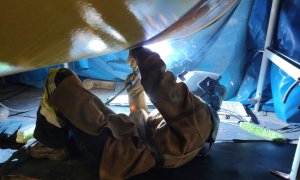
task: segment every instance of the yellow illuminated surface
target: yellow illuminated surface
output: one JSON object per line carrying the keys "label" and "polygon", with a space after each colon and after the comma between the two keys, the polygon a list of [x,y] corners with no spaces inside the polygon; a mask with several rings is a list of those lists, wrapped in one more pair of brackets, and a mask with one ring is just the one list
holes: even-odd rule
{"label": "yellow illuminated surface", "polygon": [[[165,39],[177,37],[199,30],[215,20],[226,11],[237,3],[237,0],[216,0],[208,1],[190,0],[186,1],[180,0],[79,0],[41,1],[37,0],[25,1],[10,0],[1,2],[0,11],[0,50],[0,76],[51,65],[59,64],[84,58],[111,53],[130,48],[144,42],[146,43],[157,42]],[[204,20],[200,22],[201,17]]]}

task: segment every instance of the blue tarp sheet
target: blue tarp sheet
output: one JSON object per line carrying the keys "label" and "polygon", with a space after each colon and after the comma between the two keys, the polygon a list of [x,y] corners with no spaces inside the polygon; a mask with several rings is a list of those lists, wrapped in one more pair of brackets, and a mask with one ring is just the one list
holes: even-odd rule
{"label": "blue tarp sheet", "polygon": [[[248,0],[241,0],[238,6],[230,16],[224,16],[210,26],[199,32],[186,37],[174,40],[170,40],[147,46],[154,51],[157,51],[165,61],[168,69],[176,75],[185,70],[198,70],[211,71],[222,75],[221,83],[226,86],[228,91],[225,99],[239,101],[250,107],[255,103],[252,99],[254,99],[262,56],[261,50],[263,50],[272,0],[263,1],[259,0],[252,1]],[[298,86],[293,90],[286,104],[282,104],[282,99],[286,91],[294,81],[285,73],[275,65],[270,64],[265,82],[263,96],[264,99],[262,109],[269,111],[275,111],[278,117],[283,120],[289,122],[300,122],[300,113],[299,109],[300,99],[296,97],[300,95],[300,87]],[[290,0],[281,2],[277,26],[272,47],[299,62],[300,60],[300,21],[298,20],[300,13],[300,2],[296,0]],[[126,63],[128,52],[123,50],[123,52],[80,60],[69,65],[78,75],[84,78],[88,78],[115,81],[123,81],[130,72],[130,69]],[[48,67],[30,72],[20,74],[8,77],[12,82],[20,81],[24,83],[36,86],[41,87],[45,80]]]}
{"label": "blue tarp sheet", "polygon": [[[277,35],[274,42],[274,48],[289,57],[296,61],[300,64],[300,23],[299,19],[300,15],[300,1],[294,0],[290,0],[288,1],[282,1],[278,24],[277,29]],[[278,117],[288,122],[300,122],[300,83],[293,89],[288,97],[287,102],[283,104],[282,100],[288,89],[295,81],[288,75],[274,64],[272,64],[271,67],[271,73],[270,71],[272,90],[275,111]]]}

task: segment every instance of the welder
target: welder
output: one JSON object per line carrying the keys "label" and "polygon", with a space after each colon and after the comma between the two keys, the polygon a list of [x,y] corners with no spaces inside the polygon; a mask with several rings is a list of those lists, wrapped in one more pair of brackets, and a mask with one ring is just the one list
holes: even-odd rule
{"label": "welder", "polygon": [[[182,166],[197,156],[205,144],[212,144],[215,140],[218,131],[219,121],[217,113],[225,93],[225,88],[218,81],[220,76],[216,74],[198,71],[181,73],[177,79],[172,72],[166,71],[166,66],[158,54],[142,47],[130,50],[128,61],[134,71],[126,78],[126,83],[132,83],[131,87],[127,89],[129,100],[130,112],[129,116],[122,114],[117,114],[110,109],[96,96],[84,88],[79,78],[71,71],[67,69],[53,69],[49,71],[43,95],[37,115],[36,127],[34,135],[38,142],[26,149],[33,158],[47,158],[51,160],[64,160],[68,158],[70,150],[67,145],[70,137],[74,139],[81,152],[91,159],[95,160],[99,170],[99,179],[124,179],[145,172],[154,167],[171,168]],[[145,100],[144,91],[157,109],[149,114]]]}

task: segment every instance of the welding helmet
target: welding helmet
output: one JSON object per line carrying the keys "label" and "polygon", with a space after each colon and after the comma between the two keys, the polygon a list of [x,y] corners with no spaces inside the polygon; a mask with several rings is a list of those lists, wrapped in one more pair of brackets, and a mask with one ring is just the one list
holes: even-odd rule
{"label": "welding helmet", "polygon": [[220,120],[219,119],[217,112],[220,108],[223,99],[226,93],[226,88],[219,83],[220,78],[222,77],[218,74],[209,72],[201,71],[185,71],[178,75],[177,81],[180,82],[184,82],[187,86],[190,92],[191,92],[198,97],[206,104],[208,105],[210,110],[214,126],[209,138],[207,142],[211,143],[215,142],[215,141],[219,127]]}

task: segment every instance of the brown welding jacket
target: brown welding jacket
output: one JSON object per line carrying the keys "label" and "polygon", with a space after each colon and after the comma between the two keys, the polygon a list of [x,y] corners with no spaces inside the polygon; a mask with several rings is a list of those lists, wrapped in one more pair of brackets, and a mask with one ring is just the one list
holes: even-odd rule
{"label": "brown welding jacket", "polygon": [[116,114],[104,105],[98,98],[88,91],[83,88],[81,83],[76,76],[69,77],[58,86],[52,95],[50,101],[52,105],[57,107],[66,118],[75,126],[83,131],[92,135],[99,135],[105,129],[109,129],[112,135],[108,137],[105,143],[101,157],[99,171],[100,179],[122,179],[145,172],[156,165],[161,167],[172,168],[183,165],[196,156],[208,138],[212,128],[212,124],[210,112],[206,104],[205,104],[190,92],[184,83],[177,83],[173,73],[165,71],[166,67],[164,62],[160,59],[159,55],[143,48],[134,51],[141,75],[141,82],[146,93],[157,109],[159,113],[151,113],[146,120],[145,125],[146,137],[142,136],[137,129],[137,123],[131,118],[124,114]]}

